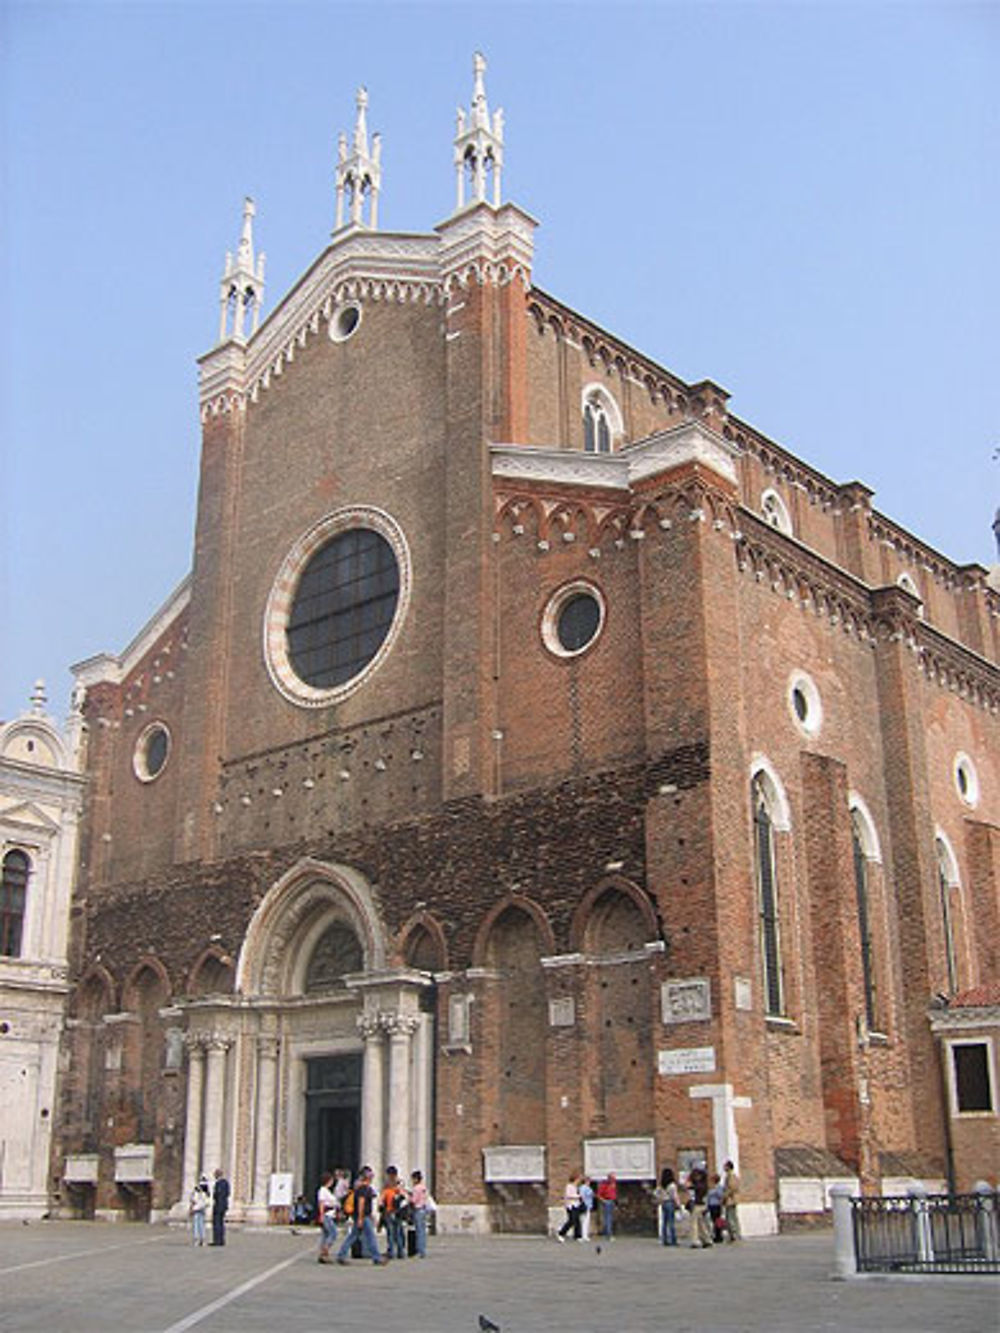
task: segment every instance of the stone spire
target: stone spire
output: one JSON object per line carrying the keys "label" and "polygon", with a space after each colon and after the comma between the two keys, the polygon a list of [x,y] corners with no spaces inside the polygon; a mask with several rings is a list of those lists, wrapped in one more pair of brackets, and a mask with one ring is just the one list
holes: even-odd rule
{"label": "stone spire", "polygon": [[[346,133],[340,133],[338,145],[338,161],[336,171],[336,231],[347,225],[367,226],[374,231],[377,227],[378,200],[381,178],[381,135],[377,133],[372,136],[370,153],[367,124],[368,95],[366,88],[360,87],[356,97],[357,113],[350,153]],[[367,193],[370,200],[368,224],[363,219],[364,198]],[[345,218],[345,194],[348,198]]]}
{"label": "stone spire", "polygon": [[[503,113],[500,108],[490,117],[484,83],[486,59],[478,51],[474,57],[474,88],[469,114],[459,107],[454,145],[454,158],[457,180],[456,212],[470,203],[491,202],[498,209],[501,199],[501,174],[503,159]],[[492,174],[492,201],[487,200],[487,178]],[[466,201],[466,180],[468,180],[470,198]]]}
{"label": "stone spire", "polygon": [[252,225],[256,210],[252,200],[248,197],[244,200],[242,229],[235,262],[231,252],[227,252],[220,292],[221,308],[219,342],[233,339],[242,342],[255,333],[258,328],[263,297],[265,256],[262,252],[255,262],[253,243]]}

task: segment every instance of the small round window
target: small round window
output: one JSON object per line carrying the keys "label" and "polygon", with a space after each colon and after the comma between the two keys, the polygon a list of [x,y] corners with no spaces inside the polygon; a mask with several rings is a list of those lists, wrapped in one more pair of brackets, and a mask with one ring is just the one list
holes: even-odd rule
{"label": "small round window", "polygon": [[157,778],[165,766],[170,752],[170,733],[162,723],[154,722],[144,729],[137,741],[133,758],[133,770],[140,781],[149,782]]}
{"label": "small round window", "polygon": [[794,672],[789,679],[787,693],[787,703],[793,720],[796,726],[803,734],[812,737],[818,734],[822,725],[822,705],[818,689],[812,679],[805,672]]}
{"label": "small round window", "polygon": [[578,582],[566,585],[551,598],[544,612],[542,626],[543,641],[549,650],[560,657],[572,657],[584,652],[598,636],[603,626],[605,611],[603,598],[597,588],[587,583]]}
{"label": "small round window", "polygon": [[408,600],[410,581],[410,563],[405,538],[393,520],[377,509],[360,507],[335,513],[317,523],[289,552],[272,588],[265,618],[265,659],[274,684],[290,701],[310,707],[332,704],[354,690],[376,669],[392,645]]}
{"label": "small round window", "polygon": [[361,307],[356,304],[349,304],[338,309],[332,317],[329,327],[329,337],[336,342],[344,342],[353,335],[361,323]]}
{"label": "small round window", "polygon": [[971,808],[975,807],[979,800],[979,785],[977,772],[971,759],[965,754],[961,752],[956,755],[954,763],[954,778],[956,790],[963,803]]}

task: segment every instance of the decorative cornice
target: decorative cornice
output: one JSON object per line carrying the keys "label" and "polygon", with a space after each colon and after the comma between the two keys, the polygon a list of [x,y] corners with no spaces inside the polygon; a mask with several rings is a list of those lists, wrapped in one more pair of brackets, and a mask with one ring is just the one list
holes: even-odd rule
{"label": "decorative cornice", "polygon": [[912,653],[927,678],[995,714],[1000,710],[1000,672],[992,663],[920,619],[913,598],[896,586],[872,589],[862,581],[788,535],[780,533],[749,510],[739,510],[740,531],[735,544],[738,568],[770,587],[772,591],[873,647],[881,643],[901,643]]}
{"label": "decorative cornice", "polygon": [[592,488],[627,491],[639,484],[679,468],[696,464],[707,468],[735,486],[737,481],[736,461],[739,451],[720,434],[695,421],[685,421],[626,446],[616,453],[609,454],[506,444],[491,445],[493,477],[538,481],[558,486],[582,486]]}

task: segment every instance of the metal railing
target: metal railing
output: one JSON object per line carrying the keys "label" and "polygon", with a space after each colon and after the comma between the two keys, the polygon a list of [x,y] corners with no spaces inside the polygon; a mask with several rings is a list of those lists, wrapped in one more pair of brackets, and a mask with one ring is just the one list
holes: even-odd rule
{"label": "metal railing", "polygon": [[857,1273],[963,1274],[978,1273],[1000,1274],[1000,1197],[991,1190],[959,1195],[931,1195],[915,1188],[906,1196],[863,1197],[850,1199]]}

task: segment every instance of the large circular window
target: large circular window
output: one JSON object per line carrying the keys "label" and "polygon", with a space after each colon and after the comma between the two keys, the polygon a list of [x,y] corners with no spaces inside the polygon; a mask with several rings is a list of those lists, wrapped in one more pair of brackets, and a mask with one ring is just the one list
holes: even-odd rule
{"label": "large circular window", "polygon": [[549,601],[543,614],[542,633],[544,643],[551,652],[562,657],[576,656],[584,651],[598,636],[603,626],[605,611],[603,597],[595,586],[581,581],[566,585],[555,593]]}
{"label": "large circular window", "polygon": [[391,517],[373,508],[360,507],[336,512],[320,521],[290,550],[272,589],[265,619],[265,657],[273,681],[286,698],[305,706],[322,706],[337,701],[358,687],[377,667],[393,643],[409,596],[410,568],[408,549],[401,530]]}
{"label": "large circular window", "polygon": [[137,740],[133,756],[133,770],[140,781],[149,782],[159,776],[167,761],[170,749],[170,734],[165,725],[159,722],[154,722],[145,728]]}

